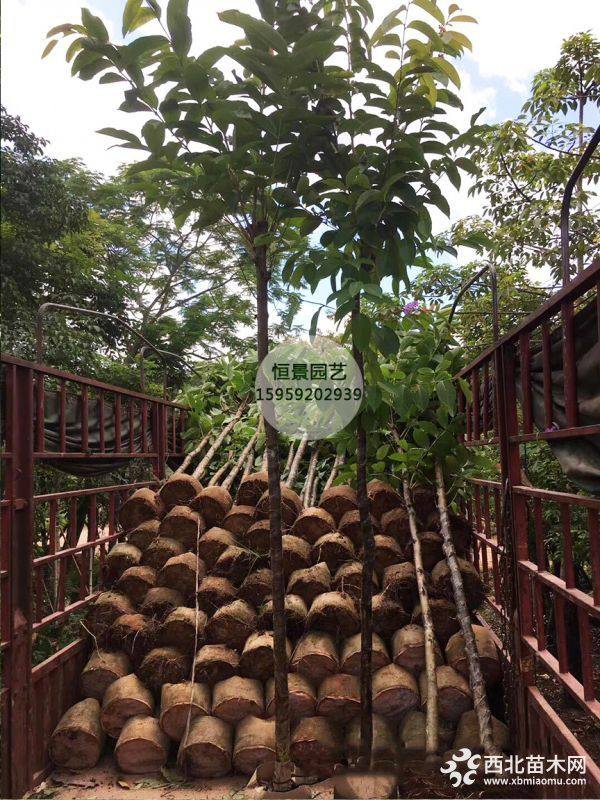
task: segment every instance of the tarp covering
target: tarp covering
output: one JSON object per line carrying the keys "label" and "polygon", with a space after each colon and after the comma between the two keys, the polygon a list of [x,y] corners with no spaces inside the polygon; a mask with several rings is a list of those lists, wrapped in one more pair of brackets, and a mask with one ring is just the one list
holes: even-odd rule
{"label": "tarp covering", "polygon": [[[60,470],[81,477],[97,476],[118,470],[129,463],[128,459],[111,458],[106,456],[98,457],[94,455],[100,453],[100,417],[97,403],[91,401],[88,405],[88,458],[72,458],[48,459],[48,463]],[[44,390],[44,451],[49,452],[60,452],[60,395],[57,391]],[[65,400],[66,444],[65,452],[81,453],[82,414],[81,397],[67,393]],[[115,422],[114,405],[105,399],[104,406],[104,452],[109,454],[115,449]],[[129,451],[130,419],[126,404],[121,411],[121,450]],[[133,451],[142,453],[142,425],[140,415],[135,413],[133,420]],[[152,451],[152,419],[149,413],[146,433],[147,451]]]}
{"label": "tarp covering", "polygon": [[[574,336],[577,371],[577,387],[579,418],[579,426],[600,425],[600,347],[597,302],[591,302],[574,315]],[[591,493],[600,495],[600,435],[549,440],[549,444],[565,475],[578,486]],[[559,429],[568,427],[565,413],[562,338],[561,327],[551,333],[552,415],[554,426]],[[540,430],[545,431],[544,395],[543,390],[543,359],[541,347],[532,350],[531,367],[531,377],[533,416],[536,427]],[[522,384],[520,372],[517,376],[517,394],[522,401]]]}

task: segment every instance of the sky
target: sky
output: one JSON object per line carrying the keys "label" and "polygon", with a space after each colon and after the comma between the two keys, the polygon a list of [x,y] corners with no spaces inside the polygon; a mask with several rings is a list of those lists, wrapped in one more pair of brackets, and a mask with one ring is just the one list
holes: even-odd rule
{"label": "sky", "polygon": [[[111,141],[95,132],[102,127],[131,127],[132,117],[116,110],[122,99],[119,84],[92,86],[70,76],[70,69],[64,60],[64,48],[57,47],[43,62],[40,58],[48,29],[60,23],[79,21],[81,0],[5,0],[2,6],[2,103],[10,113],[20,115],[36,134],[49,140],[47,152],[56,158],[79,157],[93,170],[110,174],[125,160],[137,158],[135,152],[110,147]],[[533,73],[557,61],[562,38],[583,30],[600,31],[600,2],[595,0],[484,0],[463,0],[462,11],[477,18],[478,25],[469,25],[467,33],[473,42],[473,53],[466,56],[458,66],[462,82],[461,97],[465,107],[463,116],[465,124],[472,113],[485,106],[484,122],[496,122],[515,116],[526,98]],[[255,8],[253,0],[190,0],[189,8],[193,32],[193,52],[201,52],[208,47],[233,41],[236,29],[218,21],[217,12],[232,7],[251,13]],[[124,0],[87,0],[91,12],[102,17],[112,38],[119,39]],[[480,200],[467,197],[467,185],[459,191],[450,190],[448,196],[454,220],[476,211]],[[399,0],[371,0],[377,17],[382,17],[399,4]],[[307,327],[315,306],[306,303],[297,322]],[[448,223],[441,215],[435,222],[440,230]],[[313,299],[321,300],[328,291],[323,287]]]}

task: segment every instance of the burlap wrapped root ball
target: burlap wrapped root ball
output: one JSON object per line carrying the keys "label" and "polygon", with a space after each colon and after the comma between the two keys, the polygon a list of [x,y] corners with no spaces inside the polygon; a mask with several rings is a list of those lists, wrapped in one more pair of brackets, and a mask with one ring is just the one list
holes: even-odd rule
{"label": "burlap wrapped root ball", "polygon": [[140,664],[147,652],[155,646],[158,628],[156,621],[147,617],[140,613],[132,613],[119,616],[108,629],[107,640],[113,648],[121,650],[127,654],[136,668]]}
{"label": "burlap wrapped root ball", "polygon": [[49,757],[57,767],[76,771],[94,768],[97,763],[103,751],[105,740],[105,734],[100,721],[100,704],[96,698],[87,698],[70,707],[61,718],[51,737],[49,747]]}
{"label": "burlap wrapped root ball", "polygon": [[[247,638],[240,657],[239,670],[242,676],[256,679],[263,682],[274,675],[274,640],[272,631],[258,631],[253,633]],[[288,660],[291,656],[292,649],[290,642],[286,640],[286,648]]]}
{"label": "burlap wrapped root ball", "polygon": [[235,600],[237,596],[237,590],[227,578],[212,575],[208,575],[201,581],[197,595],[198,606],[210,617],[214,614],[217,609],[229,604]]}
{"label": "burlap wrapped root ball", "polygon": [[398,628],[403,626],[409,622],[409,616],[406,612],[403,604],[397,599],[384,591],[372,597],[372,608],[373,630],[386,640],[390,638]]}
{"label": "burlap wrapped root ball", "polygon": [[241,650],[246,640],[257,628],[257,615],[253,608],[243,600],[237,599],[228,604],[221,607],[210,617],[205,629],[206,638],[209,643],[218,643],[225,644],[233,649]]}
{"label": "burlap wrapped root ball", "polygon": [[[340,520],[337,528],[339,532],[351,540],[357,552],[359,551],[363,543],[363,537],[362,526],[360,516],[360,511],[357,509],[352,509],[344,514]],[[371,514],[370,519],[371,524],[374,535],[381,534],[380,522]]]}
{"label": "burlap wrapped root ball", "polygon": [[[284,602],[285,609],[286,627],[287,635],[295,640],[305,630],[306,619],[308,615],[308,610],[304,601],[299,595],[291,594],[286,594]],[[258,619],[258,627],[262,630],[268,630],[273,628],[273,602],[271,597],[260,607]]]}
{"label": "burlap wrapped root ball", "polygon": [[106,591],[101,593],[91,605],[86,615],[85,622],[85,629],[93,635],[98,643],[103,642],[112,623],[121,615],[134,613],[134,608],[131,602],[127,596],[115,591]]}
{"label": "burlap wrapped root ball", "polygon": [[134,567],[140,564],[142,557],[142,551],[134,545],[128,542],[117,542],[108,553],[106,559],[106,570],[108,583],[111,585],[118,580],[125,571],[130,567]]}
{"label": "burlap wrapped root ball", "polygon": [[205,521],[208,526],[221,525],[223,521],[233,506],[233,500],[228,490],[222,486],[212,485],[202,489],[190,503],[191,508],[198,512]]}
{"label": "burlap wrapped root ball", "polygon": [[335,530],[335,520],[329,512],[322,508],[318,507],[310,507],[303,509],[293,524],[290,532],[294,535],[304,539],[308,544],[312,545],[322,536]]}
{"label": "burlap wrapped root ball", "polygon": [[[293,672],[288,674],[288,683],[290,718],[292,722],[304,717],[314,716],[316,711],[317,693],[315,688],[311,682],[302,674],[298,672]],[[270,678],[267,682],[265,691],[266,707],[266,713],[269,718],[275,715],[275,692],[274,679]]]}
{"label": "burlap wrapped root ball", "polygon": [[[469,610],[473,611],[483,602],[484,596],[484,587],[480,576],[475,567],[472,563],[461,558],[457,558],[458,564],[461,575],[465,596]],[[451,582],[450,569],[446,561],[444,560],[437,563],[434,567],[431,573],[431,577],[435,591],[439,596],[443,596],[454,601],[453,591]]]}
{"label": "burlap wrapped root ball", "polygon": [[413,675],[406,670],[392,663],[375,672],[373,676],[373,711],[387,718],[400,719],[403,715],[419,706],[420,698],[418,685]]}
{"label": "burlap wrapped root ball", "polygon": [[237,674],[239,670],[239,655],[236,651],[224,644],[209,644],[201,647],[194,660],[194,677],[197,682],[211,685],[227,679]]}
{"label": "burlap wrapped root ball", "polygon": [[156,584],[180,591],[184,598],[193,598],[197,586],[206,575],[206,567],[203,561],[195,556],[195,552],[187,552],[178,556],[174,556],[167,560],[158,575]]}
{"label": "burlap wrapped root ball", "polygon": [[[359,602],[362,595],[362,572],[363,566],[361,562],[356,560],[348,560],[340,565],[335,574],[333,579],[332,588],[336,591],[350,594],[356,602]],[[372,592],[375,593],[379,587],[379,583],[377,575],[373,572],[371,581],[372,585]]]}
{"label": "burlap wrapped root ball", "polygon": [[268,490],[268,473],[265,471],[259,471],[246,476],[241,480],[236,500],[236,504],[251,507],[255,507],[264,493]]}
{"label": "burlap wrapped root ball", "polygon": [[165,508],[161,498],[151,489],[146,486],[135,491],[122,505],[119,512],[119,522],[125,531],[133,530],[143,523],[150,520],[160,519],[164,516]]}
{"label": "burlap wrapped root ball", "polygon": [[143,553],[149,546],[159,535],[160,523],[160,519],[151,519],[143,522],[127,534],[127,541],[131,544],[139,548]]}
{"label": "burlap wrapped root ball", "polygon": [[316,716],[301,718],[292,731],[290,753],[293,761],[305,775],[323,778],[328,777],[333,773],[335,765],[343,757],[343,742],[339,728],[330,720],[323,717]]}
{"label": "burlap wrapped root ball", "polygon": [[[472,625],[474,635],[482,673],[486,686],[490,687],[495,685],[501,680],[502,670],[499,655],[491,633],[487,628],[477,625]],[[447,663],[469,680],[469,667],[462,633],[456,632],[447,642],[445,653]]]}
{"label": "burlap wrapped root ball", "polygon": [[232,767],[233,727],[223,720],[212,716],[198,716],[192,720],[188,736],[182,739],[178,753],[178,762],[184,774],[192,778],[219,778],[229,774]]}
{"label": "burlap wrapped root ball", "polygon": [[81,692],[84,697],[93,697],[101,702],[108,686],[120,678],[131,673],[133,669],[130,658],[125,652],[119,651],[114,652],[96,649],[92,653],[81,674]]}
{"label": "burlap wrapped root ball", "polygon": [[[341,672],[357,676],[360,676],[361,666],[361,634],[357,633],[344,641],[341,648],[341,661],[340,666]],[[390,657],[386,646],[383,640],[378,634],[374,633],[372,637],[372,670],[376,671],[382,667],[390,663]]]}
{"label": "burlap wrapped root ball", "polygon": [[161,645],[175,647],[187,654],[195,654],[196,650],[204,643],[204,631],[207,621],[207,616],[202,610],[185,607],[177,607],[169,613],[160,626],[158,634],[158,640]]}
{"label": "burlap wrapped root ball", "polygon": [[264,716],[265,705],[263,684],[257,680],[238,676],[234,676],[214,685],[212,697],[212,714],[229,723],[236,724],[249,715],[256,716]]}
{"label": "burlap wrapped root ball", "polygon": [[[373,714],[372,722],[373,728],[372,763],[373,769],[389,769],[394,767],[397,759],[397,742],[393,724],[386,718],[379,714]],[[346,756],[350,764],[356,763],[360,756],[361,728],[361,718],[357,715],[347,726],[345,732],[345,746]]]}
{"label": "burlap wrapped root ball", "polygon": [[180,555],[185,552],[185,547],[180,541],[161,535],[157,539],[153,540],[143,553],[142,560],[142,564],[151,567],[159,572],[172,557]]}
{"label": "burlap wrapped root ball", "polygon": [[293,572],[289,579],[287,586],[287,590],[288,594],[295,594],[300,596],[309,608],[317,596],[329,591],[331,586],[331,573],[326,563],[319,563],[311,567]]}
{"label": "burlap wrapped root ball", "polygon": [[206,525],[201,515],[187,507],[182,505],[173,507],[162,519],[160,527],[160,535],[180,542],[185,549],[196,551],[197,542],[206,529]]}
{"label": "burlap wrapped root ball", "polygon": [[309,629],[319,630],[344,637],[350,636],[360,631],[360,619],[355,601],[350,595],[337,592],[325,592],[314,599],[309,610],[306,624]]}
{"label": "burlap wrapped root ball", "polygon": [[201,483],[191,475],[183,473],[177,473],[173,475],[164,483],[159,492],[159,496],[163,503],[165,508],[169,510],[176,506],[183,506],[188,505],[192,500],[202,489]]}
{"label": "burlap wrapped root ball", "polygon": [[171,740],[180,741],[183,737],[189,720],[193,719],[198,716],[209,715],[211,711],[211,694],[209,686],[205,684],[193,683],[188,681],[176,684],[167,683],[162,686],[161,695],[159,723],[162,730]]}
{"label": "burlap wrapped root ball", "polygon": [[233,752],[233,764],[236,772],[246,775],[252,775],[258,766],[275,760],[276,750],[275,719],[264,719],[254,716],[247,716],[238,723],[235,733],[235,740]]}
{"label": "burlap wrapped root ball", "polygon": [[[420,753],[425,754],[426,746],[426,715],[423,711],[412,710],[401,721],[398,733],[399,742],[402,748],[410,753]],[[455,729],[454,724],[438,717],[438,751],[441,755],[450,747],[454,739]]]}
{"label": "burlap wrapped root ball", "polygon": [[[472,708],[473,702],[472,693],[468,681],[459,673],[450,666],[444,665],[436,667],[436,677],[438,697],[438,712],[440,717],[451,722],[456,723],[464,712]],[[428,692],[426,672],[422,672],[419,681],[421,696],[421,703],[424,710],[427,704]]]}
{"label": "burlap wrapped root ball", "polygon": [[254,506],[246,505],[233,505],[228,513],[223,520],[222,527],[241,539],[245,533],[256,521],[256,510]]}
{"label": "burlap wrapped root ball", "polygon": [[129,598],[133,606],[138,607],[142,604],[149,590],[155,587],[157,582],[157,571],[152,567],[145,565],[140,565],[128,568],[124,571],[116,582],[115,589],[124,594]]}
{"label": "burlap wrapped root ball", "polygon": [[371,512],[376,519],[380,520],[385,513],[395,508],[403,507],[404,503],[402,498],[398,492],[389,484],[383,481],[375,479],[370,481],[367,486],[367,491],[370,509]]}
{"label": "burlap wrapped root ball", "polygon": [[[425,652],[425,633],[423,627],[413,624],[409,624],[397,631],[393,636],[392,647],[394,663],[410,672],[416,677],[424,670],[426,661]],[[436,640],[434,647],[434,654],[436,666],[444,663],[442,652]]]}
{"label": "burlap wrapped root ball", "polygon": [[161,729],[157,719],[149,716],[141,716],[128,719],[121,732],[115,746],[115,758],[119,769],[126,773],[139,774],[158,772],[166,763],[169,754],[170,742],[168,737]]}
{"label": "burlap wrapped root ball", "polygon": [[317,706],[317,715],[329,718],[339,724],[345,724],[360,712],[360,684],[358,676],[339,673],[327,677],[322,681],[318,689]]}
{"label": "burlap wrapped root ball", "polygon": [[127,720],[133,717],[148,716],[152,715],[154,710],[154,699],[152,693],[133,672],[113,682],[107,689],[104,695],[101,712],[101,724],[105,733],[112,738],[117,738]]}
{"label": "burlap wrapped root ball", "polygon": [[312,631],[305,634],[296,645],[290,663],[292,671],[300,673],[312,681],[319,682],[329,675],[338,673],[339,665],[338,653],[333,638],[329,634],[317,631]]}
{"label": "burlap wrapped root ball", "polygon": [[[282,523],[286,526],[291,527],[299,515],[302,509],[302,501],[296,492],[282,483],[280,484],[281,496],[281,513]],[[267,489],[261,496],[256,506],[257,516],[260,518],[268,518],[270,513],[270,502],[269,493]]]}
{"label": "burlap wrapped root ball", "polygon": [[327,511],[334,519],[337,525],[345,513],[349,511],[356,510],[358,506],[356,491],[352,487],[340,485],[331,487],[323,492],[320,499],[319,506]]}

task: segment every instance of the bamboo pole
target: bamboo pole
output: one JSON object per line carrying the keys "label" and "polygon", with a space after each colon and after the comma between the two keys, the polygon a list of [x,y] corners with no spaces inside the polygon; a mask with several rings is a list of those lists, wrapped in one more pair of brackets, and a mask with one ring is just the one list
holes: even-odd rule
{"label": "bamboo pole", "polygon": [[486,755],[498,755],[500,751],[494,744],[490,711],[475,638],[466,600],[463,583],[450,530],[442,466],[436,459],[435,470],[438,508],[440,515],[441,534],[443,538],[443,549],[448,564],[458,618],[464,640],[469,670],[469,677],[474,706],[479,726],[481,744]]}
{"label": "bamboo pole", "polygon": [[284,485],[292,489],[295,482],[303,456],[307,446],[308,440],[308,434],[304,433],[300,441],[287,478]]}
{"label": "bamboo pole", "polygon": [[209,464],[222,443],[243,415],[248,405],[247,400],[244,400],[232,420],[225,426],[217,437],[196,469],[193,473],[194,478],[199,479],[204,473]]}
{"label": "bamboo pole", "polygon": [[212,432],[208,432],[203,438],[197,446],[189,453],[185,457],[182,463],[172,474],[179,474],[185,472],[185,471],[196,455],[200,453],[209,440]]}
{"label": "bamboo pole", "polygon": [[[258,437],[259,433],[258,429],[251,438],[240,455],[227,477],[222,483],[222,487],[229,490],[233,484],[237,476],[245,462],[248,462],[251,464],[252,452]],[[246,467],[249,465],[246,463]]]}
{"label": "bamboo pole", "polygon": [[425,666],[427,681],[426,731],[426,757],[428,761],[437,760],[439,741],[438,696],[435,653],[436,641],[425,577],[420,540],[417,533],[417,520],[407,479],[403,479],[403,491],[405,503],[409,519],[410,532],[413,546],[413,553],[424,632],[425,646]]}

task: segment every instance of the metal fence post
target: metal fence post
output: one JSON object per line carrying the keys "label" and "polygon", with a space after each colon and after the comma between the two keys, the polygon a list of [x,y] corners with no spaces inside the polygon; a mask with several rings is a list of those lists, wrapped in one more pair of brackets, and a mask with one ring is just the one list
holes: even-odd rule
{"label": "metal fence post", "polygon": [[33,524],[34,520],[33,497],[34,466],[33,461],[33,370],[18,365],[9,375],[7,387],[9,414],[7,429],[12,439],[12,456],[7,469],[7,497],[11,501],[10,566],[11,637],[9,652],[10,720],[8,733],[10,752],[10,784],[12,797],[20,797],[31,788],[31,700],[32,598]]}

